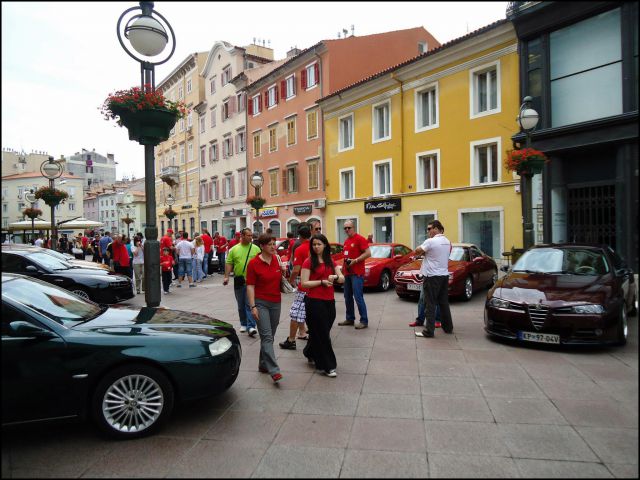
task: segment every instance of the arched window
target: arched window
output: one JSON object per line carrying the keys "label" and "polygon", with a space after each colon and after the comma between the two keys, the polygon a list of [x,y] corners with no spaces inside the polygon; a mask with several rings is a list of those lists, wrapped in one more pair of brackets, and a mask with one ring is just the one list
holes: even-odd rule
{"label": "arched window", "polygon": [[300,223],[297,219],[293,218],[295,219],[290,219],[287,223],[287,231],[290,232],[294,233],[295,236],[297,236],[297,230]]}
{"label": "arched window", "polygon": [[253,224],[253,231],[257,233],[259,235],[263,233],[263,226],[261,222],[257,221],[256,220]]}
{"label": "arched window", "polygon": [[273,235],[276,239],[281,237],[281,231],[280,222],[277,220],[271,220],[269,223],[269,228],[273,229],[272,230]]}

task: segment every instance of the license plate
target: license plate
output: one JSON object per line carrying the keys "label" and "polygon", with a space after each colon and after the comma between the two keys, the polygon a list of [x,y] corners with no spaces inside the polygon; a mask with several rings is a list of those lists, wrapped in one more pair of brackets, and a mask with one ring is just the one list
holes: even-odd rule
{"label": "license plate", "polygon": [[410,283],[408,284],[407,285],[407,289],[410,290],[416,291],[420,291],[423,285]]}
{"label": "license plate", "polygon": [[556,344],[560,344],[560,336],[553,334],[535,333],[522,331],[518,331],[518,339],[522,340],[541,343]]}

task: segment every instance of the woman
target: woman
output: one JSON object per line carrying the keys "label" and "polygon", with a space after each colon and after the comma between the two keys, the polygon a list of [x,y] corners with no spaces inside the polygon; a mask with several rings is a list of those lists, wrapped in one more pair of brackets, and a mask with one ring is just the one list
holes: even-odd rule
{"label": "woman", "polygon": [[139,294],[145,290],[144,277],[144,252],[141,240],[137,235],[134,238],[134,245],[131,250],[133,255],[133,259],[132,261],[135,280],[136,288],[136,293]]}
{"label": "woman", "polygon": [[195,251],[193,255],[192,261],[193,279],[195,283],[201,283],[204,276],[204,273],[202,269],[202,266],[204,258],[204,242],[201,236],[199,235],[194,238],[194,245]]}
{"label": "woman", "polygon": [[336,358],[331,345],[330,331],[336,317],[333,283],[344,283],[344,279],[339,266],[335,266],[332,261],[329,242],[323,234],[315,234],[311,240],[311,255],[302,263],[301,278],[301,285],[308,290],[305,297],[306,319],[310,334],[309,339],[309,348],[310,360],[315,361],[317,371],[333,378],[337,377],[336,370]]}
{"label": "woman", "polygon": [[247,266],[246,286],[247,290],[247,297],[252,314],[257,323],[261,344],[259,360],[259,371],[263,373],[269,373],[275,384],[283,378],[276,360],[273,344],[280,315],[281,305],[280,280],[283,272],[276,256],[275,238],[267,234],[261,234],[258,239],[258,245],[263,251],[252,259]]}

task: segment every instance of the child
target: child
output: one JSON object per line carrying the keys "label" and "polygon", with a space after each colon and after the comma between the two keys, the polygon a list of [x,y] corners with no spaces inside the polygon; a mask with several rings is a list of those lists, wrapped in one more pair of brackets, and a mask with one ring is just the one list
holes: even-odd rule
{"label": "child", "polygon": [[172,267],[174,264],[174,259],[170,252],[170,249],[166,247],[163,248],[163,253],[160,257],[160,261],[162,273],[162,281],[164,293],[169,294],[169,285],[171,284],[172,276]]}

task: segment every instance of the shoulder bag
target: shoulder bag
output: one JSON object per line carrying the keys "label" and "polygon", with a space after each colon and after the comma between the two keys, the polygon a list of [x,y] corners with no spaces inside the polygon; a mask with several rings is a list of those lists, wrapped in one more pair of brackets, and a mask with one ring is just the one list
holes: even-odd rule
{"label": "shoulder bag", "polygon": [[276,256],[279,264],[281,273],[280,288],[281,293],[288,294],[294,293],[295,289],[284,275],[282,262],[278,254],[277,253],[273,254]]}
{"label": "shoulder bag", "polygon": [[[235,276],[234,274],[234,289],[239,289],[243,287],[246,283],[244,275]],[[248,261],[248,258],[252,249],[253,245],[251,244],[250,244],[243,268],[243,272],[244,272]]]}

